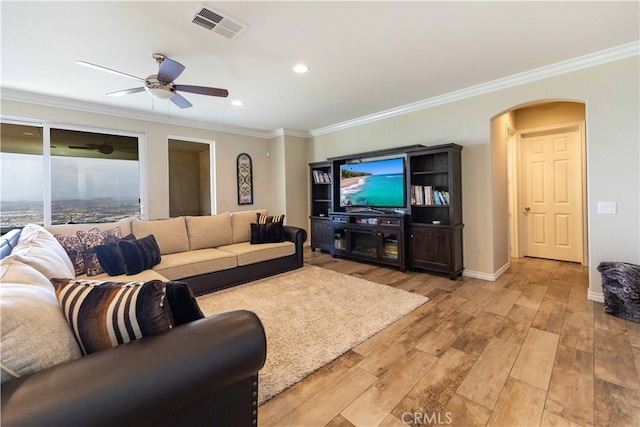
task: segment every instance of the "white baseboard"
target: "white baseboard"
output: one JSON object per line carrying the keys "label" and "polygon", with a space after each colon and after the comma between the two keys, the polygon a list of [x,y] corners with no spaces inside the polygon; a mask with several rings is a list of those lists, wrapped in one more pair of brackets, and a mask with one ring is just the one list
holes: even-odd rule
{"label": "white baseboard", "polygon": [[510,262],[507,262],[504,266],[494,273],[487,273],[481,272],[465,269],[462,276],[468,277],[475,278],[488,281],[495,281],[505,273],[510,267]]}
{"label": "white baseboard", "polygon": [[604,303],[604,297],[602,293],[600,292],[596,292],[589,290],[588,293],[588,299],[592,301],[603,303]]}

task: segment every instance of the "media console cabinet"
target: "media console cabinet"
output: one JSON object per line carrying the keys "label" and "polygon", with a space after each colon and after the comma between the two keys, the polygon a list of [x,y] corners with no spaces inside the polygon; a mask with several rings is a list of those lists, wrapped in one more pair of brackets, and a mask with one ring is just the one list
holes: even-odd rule
{"label": "media console cabinet", "polygon": [[[453,281],[463,273],[463,238],[461,168],[461,146],[455,143],[428,147],[418,145],[331,158],[323,162],[310,163],[310,196],[311,250],[319,249],[330,253],[335,257],[345,257],[397,267],[401,269],[420,269],[448,275]],[[406,208],[401,210],[404,214],[396,213],[356,212],[340,205],[340,166],[349,161],[390,157],[405,157]]]}
{"label": "media console cabinet", "polygon": [[395,266],[405,271],[406,267],[405,246],[405,215],[401,214],[338,213],[331,213],[330,217],[332,226],[333,240],[332,256],[341,256]]}

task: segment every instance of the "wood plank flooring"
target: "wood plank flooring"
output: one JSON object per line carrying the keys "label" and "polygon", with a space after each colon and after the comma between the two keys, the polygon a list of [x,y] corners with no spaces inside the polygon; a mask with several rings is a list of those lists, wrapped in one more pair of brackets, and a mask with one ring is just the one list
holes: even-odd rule
{"label": "wood plank flooring", "polygon": [[425,273],[407,272],[341,259],[306,248],[305,263],[428,296],[430,301],[259,407],[259,426],[401,426],[412,425],[501,426],[640,426],[640,325],[605,314],[601,304],[587,300],[588,270],[578,264],[529,258],[512,260],[511,267],[496,283],[463,277],[455,281]]}

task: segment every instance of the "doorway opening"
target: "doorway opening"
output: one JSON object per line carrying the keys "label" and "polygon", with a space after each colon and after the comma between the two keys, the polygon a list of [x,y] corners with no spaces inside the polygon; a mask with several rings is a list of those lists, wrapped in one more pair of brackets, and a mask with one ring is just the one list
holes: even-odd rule
{"label": "doorway opening", "polygon": [[503,151],[506,164],[507,225],[509,254],[510,258],[533,257],[588,264],[587,232],[585,104],[580,102],[553,101],[543,102],[517,107],[493,119],[504,129],[494,135],[494,147]]}
{"label": "doorway opening", "polygon": [[174,138],[170,138],[168,142],[169,158],[169,209],[170,217],[210,215],[215,212],[214,182],[213,178],[214,174],[212,169],[214,150],[212,141],[187,140]]}

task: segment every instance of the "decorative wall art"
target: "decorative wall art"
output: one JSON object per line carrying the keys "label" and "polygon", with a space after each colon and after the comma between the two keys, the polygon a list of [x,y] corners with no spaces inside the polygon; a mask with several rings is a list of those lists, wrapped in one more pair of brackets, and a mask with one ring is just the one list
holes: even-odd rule
{"label": "decorative wall art", "polygon": [[253,204],[253,191],[252,168],[252,161],[251,156],[245,153],[240,153],[237,158],[237,181],[238,201],[238,205],[249,205]]}

